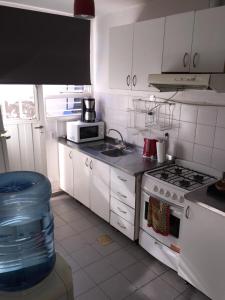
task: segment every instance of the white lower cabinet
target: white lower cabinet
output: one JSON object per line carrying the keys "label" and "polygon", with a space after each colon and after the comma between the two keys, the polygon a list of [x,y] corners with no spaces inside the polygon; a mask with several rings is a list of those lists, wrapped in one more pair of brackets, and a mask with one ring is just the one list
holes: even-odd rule
{"label": "white lower cabinet", "polygon": [[109,222],[109,205],[110,193],[109,195],[110,167],[106,164],[101,162],[88,156],[87,155],[77,151],[76,156],[74,167],[74,185],[76,193],[74,193],[74,197],[83,204],[90,209],[95,213],[108,222]]}
{"label": "white lower cabinet", "polygon": [[106,164],[94,159],[91,159],[90,164],[91,171],[90,182],[90,207],[92,211],[98,215],[103,219],[109,223],[110,201],[110,167]]}
{"label": "white lower cabinet", "polygon": [[60,179],[60,185],[61,189],[65,191],[102,218],[109,223],[110,207],[110,167],[106,164],[94,159],[78,150],[72,149],[65,145],[59,144],[59,157]]}
{"label": "white lower cabinet", "polygon": [[178,274],[187,281],[201,291],[214,300],[220,300],[225,299],[225,286],[224,282],[225,274],[225,262],[224,258],[225,248],[225,240],[224,236],[225,228],[225,216],[202,206],[186,200],[185,212],[183,220],[182,228],[180,237],[181,241],[180,245],[181,247],[180,261],[178,269]]}
{"label": "white lower cabinet", "polygon": [[116,228],[132,240],[137,240],[138,228],[137,220],[139,208],[136,204],[136,178],[117,169],[113,168],[108,165],[81,152],[80,151],[59,143],[59,156],[60,178],[60,185],[61,189],[68,193],[84,205],[92,210],[96,214]]}
{"label": "white lower cabinet", "polygon": [[90,157],[78,151],[76,151],[76,158],[74,162],[74,186],[76,187],[75,191],[74,196],[77,200],[87,207],[90,208],[90,164],[91,160]]}
{"label": "white lower cabinet", "polygon": [[135,217],[135,210],[132,208],[128,206],[122,202],[113,197],[111,197],[111,210],[118,215],[123,218],[127,221],[133,225],[134,225]]}
{"label": "white lower cabinet", "polygon": [[58,144],[59,164],[60,184],[60,188],[67,193],[72,196],[73,196],[73,172],[72,153],[73,153],[72,149],[62,144]]}
{"label": "white lower cabinet", "polygon": [[110,215],[110,224],[131,239],[134,240],[137,238],[136,233],[136,213],[137,209],[136,204],[136,195],[135,190],[136,192],[135,184],[136,186],[136,181],[135,177],[125,173],[115,168],[111,168],[111,187],[110,196],[111,194],[110,207],[111,212]]}
{"label": "white lower cabinet", "polygon": [[110,224],[121,232],[129,238],[133,240],[134,238],[134,226],[128,222],[124,219],[113,212],[111,210],[110,219]]}

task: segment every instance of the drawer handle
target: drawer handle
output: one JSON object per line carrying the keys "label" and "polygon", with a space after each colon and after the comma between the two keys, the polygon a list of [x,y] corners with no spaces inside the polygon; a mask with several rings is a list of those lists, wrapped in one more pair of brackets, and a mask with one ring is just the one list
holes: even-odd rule
{"label": "drawer handle", "polygon": [[123,229],[126,229],[126,227],[119,222],[116,223]]}
{"label": "drawer handle", "polygon": [[93,161],[91,159],[90,165],[90,169],[93,170]]}
{"label": "drawer handle", "polygon": [[126,199],[128,197],[124,195],[119,192],[117,192],[117,194],[118,196],[123,198]]}
{"label": "drawer handle", "polygon": [[69,154],[69,158],[72,159],[72,151],[70,151]]}
{"label": "drawer handle", "polygon": [[118,179],[122,181],[123,182],[127,182],[127,180],[119,176],[118,175]]}
{"label": "drawer handle", "polygon": [[127,212],[122,210],[120,207],[117,207],[117,208],[121,213],[126,214],[127,214]]}

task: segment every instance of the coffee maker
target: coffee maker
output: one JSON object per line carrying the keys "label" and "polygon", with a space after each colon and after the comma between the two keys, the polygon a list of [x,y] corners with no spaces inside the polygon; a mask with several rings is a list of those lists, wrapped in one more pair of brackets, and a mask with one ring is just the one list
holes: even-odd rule
{"label": "coffee maker", "polygon": [[83,122],[92,123],[90,122],[95,122],[96,117],[95,106],[95,99],[93,98],[86,98],[82,99],[82,112],[81,121]]}

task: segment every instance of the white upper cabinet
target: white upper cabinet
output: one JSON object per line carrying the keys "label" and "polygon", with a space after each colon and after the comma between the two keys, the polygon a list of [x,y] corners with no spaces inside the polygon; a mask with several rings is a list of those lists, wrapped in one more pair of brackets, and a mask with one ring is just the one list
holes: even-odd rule
{"label": "white upper cabinet", "polygon": [[109,60],[109,84],[110,88],[123,89],[131,89],[131,83],[132,55],[133,33],[133,24],[127,25],[116,27],[110,28],[110,36],[109,53],[110,51]]}
{"label": "white upper cabinet", "polygon": [[225,56],[225,40],[224,36],[225,20],[225,6],[221,6],[196,12],[193,41],[192,52],[191,72],[200,73],[205,73],[209,72],[211,73],[224,72]]}
{"label": "white upper cabinet", "polygon": [[191,54],[192,40],[194,24],[195,12],[184,13],[167,17],[166,16],[165,31],[164,47],[163,56],[163,61],[162,72],[175,72],[182,73],[182,72],[186,73],[190,71]]}
{"label": "white upper cabinet", "polygon": [[132,84],[132,90],[149,90],[148,83],[148,74],[160,74],[162,70],[162,62],[163,44],[164,32],[165,18],[160,18],[137,23],[135,24],[134,31],[133,56]]}

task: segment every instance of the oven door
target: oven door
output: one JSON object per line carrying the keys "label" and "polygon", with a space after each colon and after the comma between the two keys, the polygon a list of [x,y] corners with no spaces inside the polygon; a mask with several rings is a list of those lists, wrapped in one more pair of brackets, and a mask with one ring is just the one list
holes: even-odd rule
{"label": "oven door", "polygon": [[168,236],[164,236],[154,231],[153,228],[148,226],[148,212],[149,202],[150,196],[151,196],[158,199],[158,200],[163,201],[160,199],[142,190],[141,201],[141,207],[140,226],[144,231],[160,242],[173,250],[177,252],[179,252],[179,238],[181,223],[183,212],[183,208],[176,206],[173,204],[171,204],[170,209],[170,233]]}

